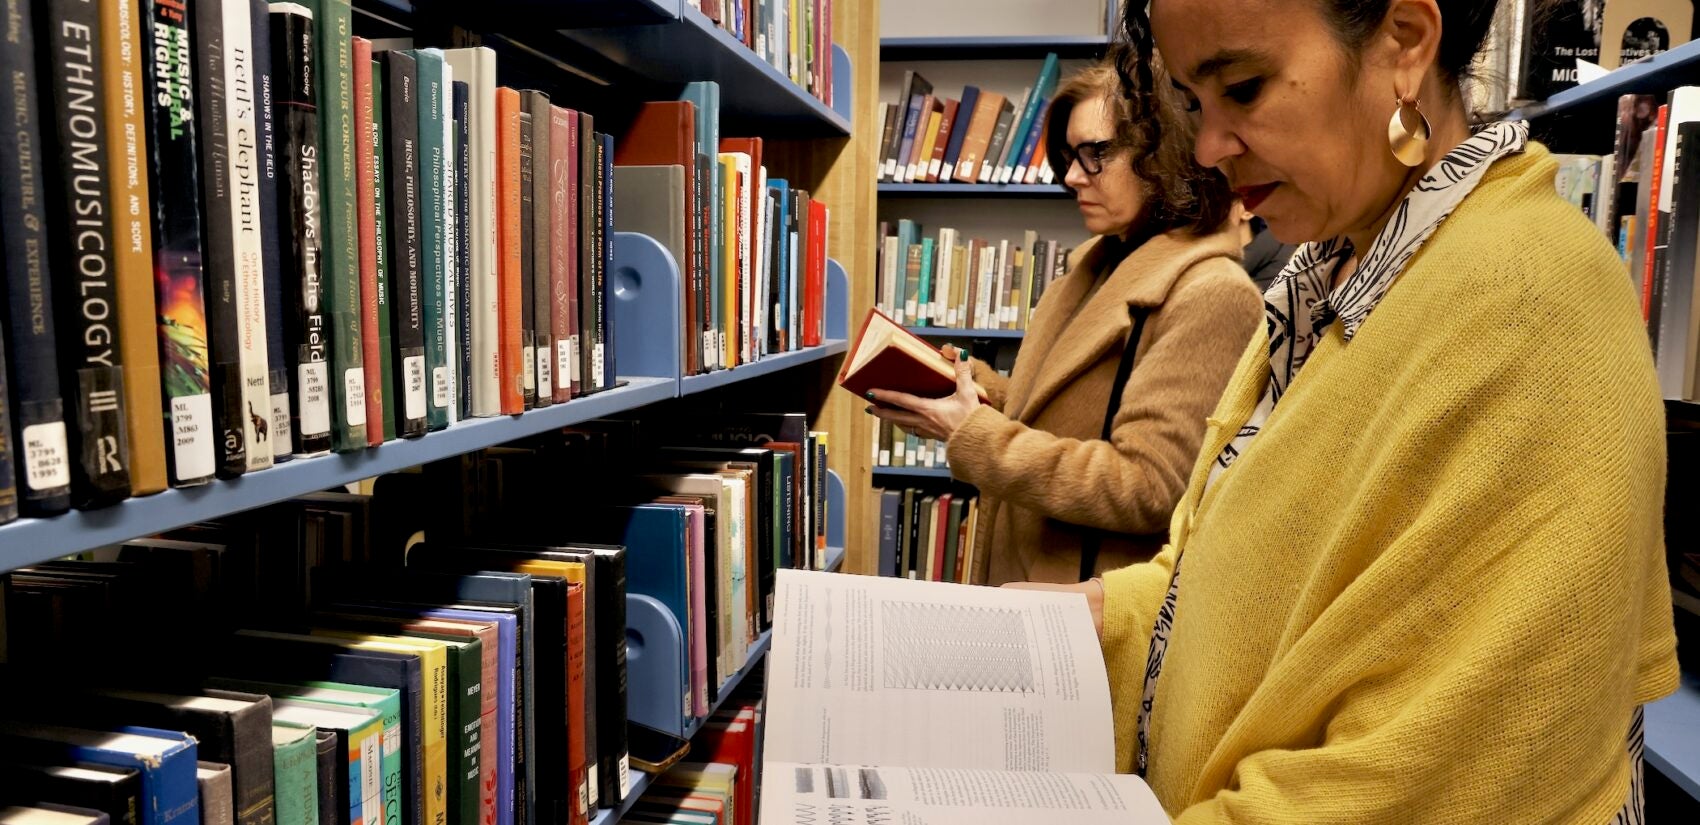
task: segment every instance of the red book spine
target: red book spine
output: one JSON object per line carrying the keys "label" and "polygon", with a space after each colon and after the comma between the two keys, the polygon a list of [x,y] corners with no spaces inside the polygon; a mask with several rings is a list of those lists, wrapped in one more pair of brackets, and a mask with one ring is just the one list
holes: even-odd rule
{"label": "red book spine", "polygon": [[1642,309],[1644,322],[1650,322],[1651,303],[1657,279],[1657,272],[1655,248],[1657,240],[1659,219],[1658,209],[1662,184],[1666,137],[1669,125],[1669,105],[1660,107],[1658,111],[1656,139],[1653,149],[1654,159],[1648,197],[1649,203],[1647,224],[1643,233],[1643,241],[1645,248],[1645,259],[1643,269]]}
{"label": "red book spine", "polygon": [[[567,678],[567,711],[569,720],[583,720],[585,716],[585,672],[586,658],[584,585],[569,581],[567,600],[568,633]],[[570,808],[569,825],[586,825],[589,816],[588,797],[588,759],[583,724],[569,724],[569,776],[574,802]]]}
{"label": "red book spine", "polygon": [[[377,271],[376,209],[375,190],[370,184],[375,175],[373,132],[372,46],[369,40],[355,36],[351,41],[353,57],[355,108],[355,148],[358,185],[356,189],[359,227],[358,246],[362,302],[361,341],[364,364],[377,365],[384,356],[381,352]],[[364,383],[367,440],[370,446],[383,444],[385,412],[382,381],[375,372],[373,378]]]}
{"label": "red book spine", "polygon": [[824,305],[827,234],[827,211],[825,203],[816,199],[809,202],[809,228],[806,277],[804,295],[804,327],[802,334],[804,346],[820,346],[824,337]]}
{"label": "red book spine", "polygon": [[497,158],[498,170],[499,296],[498,300],[501,406],[503,414],[518,414],[524,411],[523,381],[524,369],[521,341],[521,279],[522,275],[520,129],[521,97],[515,89],[502,87],[497,89],[496,105],[498,137]]}

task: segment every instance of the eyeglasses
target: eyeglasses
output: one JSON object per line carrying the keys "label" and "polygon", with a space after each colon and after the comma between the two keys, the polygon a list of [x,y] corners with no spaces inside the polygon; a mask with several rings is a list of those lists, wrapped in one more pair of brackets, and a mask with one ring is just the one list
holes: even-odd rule
{"label": "eyeglasses", "polygon": [[1063,167],[1065,171],[1077,161],[1086,175],[1095,176],[1102,173],[1104,163],[1108,156],[1122,145],[1116,140],[1102,140],[1104,141],[1084,142],[1071,147],[1066,146],[1061,149],[1065,163]]}

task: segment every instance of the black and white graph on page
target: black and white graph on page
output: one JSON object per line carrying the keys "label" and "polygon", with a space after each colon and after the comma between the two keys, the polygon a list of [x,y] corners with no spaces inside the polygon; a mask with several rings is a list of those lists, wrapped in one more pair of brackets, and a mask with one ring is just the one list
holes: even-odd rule
{"label": "black and white graph on page", "polygon": [[1032,694],[1038,692],[1037,668],[1023,612],[1011,609],[889,600],[881,604],[884,639],[884,687],[891,689],[965,691]]}

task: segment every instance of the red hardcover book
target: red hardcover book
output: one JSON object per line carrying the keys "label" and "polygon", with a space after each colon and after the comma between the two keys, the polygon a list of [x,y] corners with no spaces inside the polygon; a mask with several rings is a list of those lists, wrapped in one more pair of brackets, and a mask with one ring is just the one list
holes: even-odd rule
{"label": "red hardcover book", "polygon": [[[871,309],[846,357],[838,379],[839,385],[862,397],[871,389],[893,390],[930,398],[950,396],[955,392],[955,366],[941,352],[876,309]],[[979,392],[982,402],[988,401],[983,389]]]}
{"label": "red hardcover book", "polygon": [[524,411],[523,379],[524,375],[521,341],[521,290],[522,262],[521,239],[520,94],[514,89],[500,86],[497,90],[497,188],[499,245],[498,268],[499,291],[498,312],[500,335],[500,384],[503,414],[518,414]]}
{"label": "red hardcover book", "polygon": [[827,251],[828,211],[824,202],[819,200],[810,200],[808,217],[809,225],[806,260],[807,266],[804,287],[804,318],[802,334],[802,346],[820,346],[824,337],[824,327]]}
{"label": "red hardcover book", "polygon": [[757,714],[754,707],[747,705],[736,709],[724,709],[704,725],[690,756],[695,761],[736,765],[737,769],[735,819],[731,825],[753,825],[755,754],[757,742]]}
{"label": "red hardcover book", "polygon": [[946,569],[946,543],[949,509],[952,498],[950,494],[941,494],[936,501],[937,516],[935,520],[935,533],[932,538],[933,546],[933,561],[934,581],[950,581],[949,573]]}
{"label": "red hardcover book", "polygon": [[684,168],[686,192],[685,203],[685,249],[688,260],[678,261],[684,293],[683,297],[685,330],[683,354],[686,374],[702,373],[705,333],[710,328],[705,313],[706,303],[703,299],[705,269],[702,265],[704,253],[693,208],[699,183],[695,141],[696,112],[694,104],[680,101],[644,103],[616,147],[615,166],[657,165],[679,165]]}
{"label": "red hardcover book", "polygon": [[578,249],[576,244],[578,223],[577,172],[579,154],[576,139],[576,113],[558,106],[550,106],[550,156],[548,164],[554,208],[551,223],[551,325],[555,332],[557,369],[552,388],[539,387],[540,394],[547,391],[555,403],[563,403],[572,397],[571,365],[576,364],[577,321],[576,310]]}
{"label": "red hardcover book", "polygon": [[354,109],[357,180],[364,185],[356,186],[359,236],[358,240],[359,266],[362,301],[361,342],[364,364],[374,365],[374,377],[364,383],[367,440],[370,447],[383,444],[385,415],[383,381],[378,378],[375,367],[385,355],[381,352],[377,268],[376,203],[374,187],[368,184],[376,175],[373,137],[374,107],[372,80],[372,43],[358,36],[350,40],[353,56],[355,105]]}
{"label": "red hardcover book", "polygon": [[[567,586],[568,642],[567,665],[567,711],[569,720],[581,720],[585,718],[585,693],[586,657],[584,584],[570,581]],[[573,795],[573,803],[570,807],[569,825],[586,825],[590,812],[588,802],[588,759],[583,724],[571,724],[568,745],[569,777]]]}

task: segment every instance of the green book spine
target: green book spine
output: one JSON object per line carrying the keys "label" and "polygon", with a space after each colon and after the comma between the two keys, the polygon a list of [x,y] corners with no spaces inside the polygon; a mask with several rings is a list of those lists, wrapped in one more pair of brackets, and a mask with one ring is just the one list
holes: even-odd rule
{"label": "green book spine", "polygon": [[317,781],[317,759],[315,729],[290,725],[273,725],[274,775],[277,825],[319,825]]}
{"label": "green book spine", "polygon": [[928,310],[932,288],[933,272],[935,260],[934,239],[929,238],[921,240],[920,271],[917,292],[918,317],[913,321],[918,324],[926,323],[934,325],[929,317]]}
{"label": "green book spine", "polygon": [[314,15],[316,56],[320,74],[317,92],[322,166],[323,274],[329,295],[333,380],[333,449],[343,453],[367,448],[361,320],[357,185],[353,107],[352,24],[351,0],[302,0]]}
{"label": "green book spine", "polygon": [[444,219],[443,118],[445,114],[442,57],[423,50],[409,50],[416,63],[418,114],[418,170],[420,186],[421,276],[424,297],[423,316],[428,397],[427,410],[427,430],[440,430],[448,425],[449,386],[447,372],[447,350],[445,304],[446,227]]}
{"label": "green book spine", "polygon": [[[480,821],[480,787],[482,736],[482,642],[473,638],[457,643],[458,656],[450,656],[451,662],[458,658],[458,665],[451,665],[452,684],[456,692],[457,701],[449,703],[454,712],[450,734],[458,733],[458,782],[452,782],[448,811],[456,818],[449,825],[478,825]],[[453,789],[458,785],[458,795]]]}
{"label": "green book spine", "polygon": [[[379,341],[379,363],[376,377],[384,388],[393,387],[393,351],[390,313],[390,278],[387,229],[388,223],[384,151],[387,104],[381,63],[374,60],[372,64],[374,177],[370,184],[374,187],[376,223],[375,227]],[[388,442],[396,438],[393,413],[383,415],[383,439]],[[393,403],[393,396],[386,392],[384,396],[386,405]]]}

